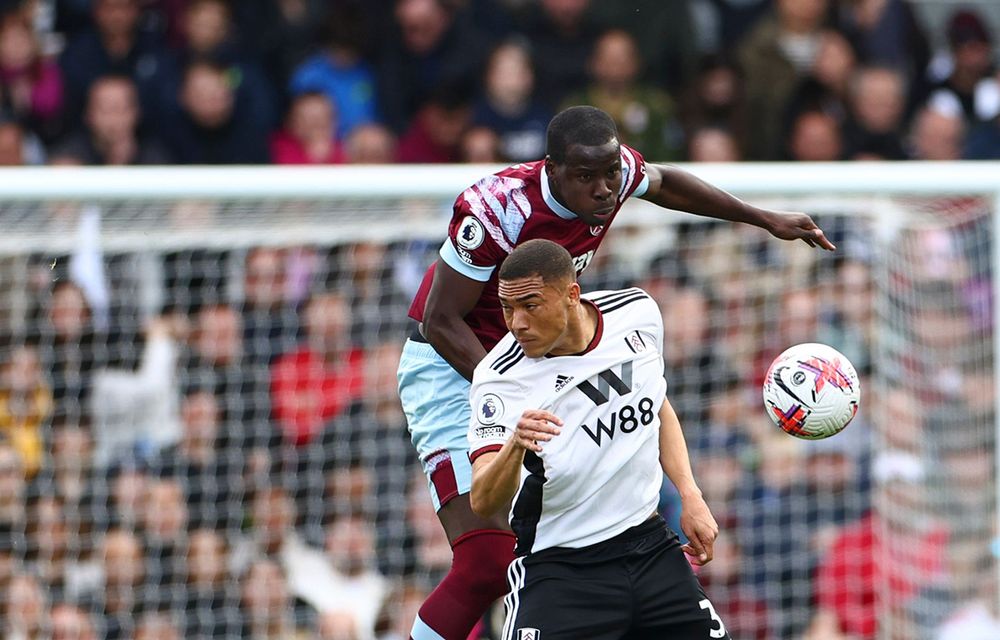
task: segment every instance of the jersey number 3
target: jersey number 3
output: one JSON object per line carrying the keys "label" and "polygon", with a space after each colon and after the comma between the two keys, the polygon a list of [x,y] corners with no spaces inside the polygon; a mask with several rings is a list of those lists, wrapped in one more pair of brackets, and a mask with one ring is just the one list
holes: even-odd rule
{"label": "jersey number 3", "polygon": [[725,638],[727,634],[724,623],[718,615],[710,601],[706,598],[701,600],[699,603],[700,609],[707,609],[713,621],[718,623],[719,627],[715,629],[711,629],[709,634],[711,638],[716,639]]}

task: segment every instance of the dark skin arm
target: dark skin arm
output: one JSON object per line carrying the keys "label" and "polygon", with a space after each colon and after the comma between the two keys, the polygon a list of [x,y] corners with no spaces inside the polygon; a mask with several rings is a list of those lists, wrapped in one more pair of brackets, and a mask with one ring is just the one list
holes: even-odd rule
{"label": "dark skin arm", "polygon": [[726,192],[707,183],[687,172],[672,166],[659,164],[646,164],[650,187],[641,198],[662,207],[717,219],[750,224],[764,229],[777,238],[788,240],[802,240],[812,247],[818,247],[833,251],[835,247],[808,215],[801,213],[788,213],[771,211],[750,205]]}
{"label": "dark skin arm", "polygon": [[462,275],[440,260],[436,264],[433,280],[426,303],[422,328],[423,335],[439,354],[466,379],[471,381],[474,369],[486,355],[486,351],[464,319],[478,302],[485,284]]}

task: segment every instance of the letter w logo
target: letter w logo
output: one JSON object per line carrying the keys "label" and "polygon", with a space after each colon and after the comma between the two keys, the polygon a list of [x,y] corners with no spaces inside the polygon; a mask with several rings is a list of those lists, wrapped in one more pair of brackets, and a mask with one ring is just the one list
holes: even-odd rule
{"label": "letter w logo", "polygon": [[609,401],[611,388],[620,396],[626,395],[632,391],[632,373],[633,361],[628,361],[621,366],[621,374],[619,378],[610,368],[598,374],[596,388],[589,379],[579,384],[577,388],[590,398],[598,407]]}

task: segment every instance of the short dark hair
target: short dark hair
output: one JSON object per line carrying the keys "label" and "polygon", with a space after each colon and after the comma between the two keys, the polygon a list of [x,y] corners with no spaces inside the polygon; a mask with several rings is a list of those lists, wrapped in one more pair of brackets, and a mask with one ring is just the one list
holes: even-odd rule
{"label": "short dark hair", "polygon": [[499,273],[499,279],[508,281],[535,276],[541,276],[544,282],[549,282],[564,279],[575,281],[576,277],[576,271],[570,254],[564,247],[552,241],[543,239],[534,239],[521,244],[512,251],[502,263]]}
{"label": "short dark hair", "polygon": [[547,129],[546,153],[555,163],[563,163],[566,159],[566,153],[570,145],[597,146],[603,145],[618,136],[617,128],[612,118],[605,112],[593,106],[580,105],[567,108],[552,118]]}

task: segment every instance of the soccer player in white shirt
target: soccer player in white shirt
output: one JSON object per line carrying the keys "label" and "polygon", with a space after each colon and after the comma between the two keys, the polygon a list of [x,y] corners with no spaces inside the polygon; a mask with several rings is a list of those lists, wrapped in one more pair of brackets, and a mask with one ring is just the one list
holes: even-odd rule
{"label": "soccer player in white shirt", "polygon": [[[711,560],[718,527],[695,482],[679,422],[667,399],[662,360],[663,329],[659,306],[640,288],[581,295],[570,253],[549,240],[533,240],[516,247],[499,271],[499,298],[509,332],[475,369],[471,393],[470,456],[473,466],[471,505],[483,518],[509,508],[510,523],[517,537],[517,559],[509,566],[504,639],[526,640],[647,638],[651,639],[699,640],[729,638],[724,625],[701,588],[684,554],[700,565]],[[690,542],[683,546],[655,510],[664,471],[677,488],[683,500],[681,527]]]}

